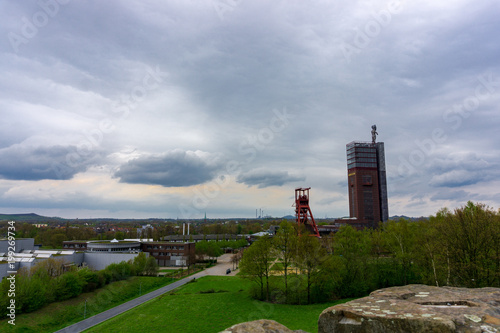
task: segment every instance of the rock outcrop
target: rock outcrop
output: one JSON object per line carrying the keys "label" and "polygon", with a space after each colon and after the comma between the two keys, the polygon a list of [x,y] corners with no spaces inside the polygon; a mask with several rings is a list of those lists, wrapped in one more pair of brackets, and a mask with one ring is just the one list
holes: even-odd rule
{"label": "rock outcrop", "polygon": [[225,330],[220,333],[307,333],[301,330],[295,331],[289,329],[285,326],[275,321],[271,320],[254,320],[256,321],[247,322],[235,325]]}
{"label": "rock outcrop", "polygon": [[436,287],[421,285],[410,285],[401,287],[393,287],[374,291],[367,297],[331,307],[323,311],[318,322],[318,333],[371,332],[395,333],[406,332],[446,332],[489,333],[500,332],[500,288],[468,289],[466,288]]}

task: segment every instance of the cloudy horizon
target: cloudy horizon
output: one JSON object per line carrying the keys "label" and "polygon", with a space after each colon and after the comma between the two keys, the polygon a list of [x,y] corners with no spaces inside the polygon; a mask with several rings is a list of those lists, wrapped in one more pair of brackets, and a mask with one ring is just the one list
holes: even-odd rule
{"label": "cloudy horizon", "polygon": [[370,141],[371,125],[377,124],[378,141],[385,144],[390,215],[429,216],[443,207],[456,208],[469,201],[482,202],[496,209],[500,207],[500,154],[498,129],[500,125],[500,40],[499,1],[398,1],[275,1],[215,0],[193,1],[111,1],[43,0],[1,2],[0,83],[0,108],[3,126],[0,144],[0,213],[32,213],[69,218],[196,218],[255,217],[256,208],[271,216],[294,215],[293,200],[295,187],[311,187],[311,207],[315,218],[348,216],[346,144],[352,141]]}

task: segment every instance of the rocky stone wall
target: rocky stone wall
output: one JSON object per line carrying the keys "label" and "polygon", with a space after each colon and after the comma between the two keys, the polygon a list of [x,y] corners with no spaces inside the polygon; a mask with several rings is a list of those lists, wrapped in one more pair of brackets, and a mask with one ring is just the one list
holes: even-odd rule
{"label": "rocky stone wall", "polygon": [[220,333],[303,333],[308,333],[301,330],[295,331],[289,329],[285,326],[275,321],[271,320],[257,320],[255,321],[247,322],[235,325],[225,330]]}
{"label": "rocky stone wall", "polygon": [[429,332],[483,332],[487,333],[500,332],[500,288],[468,289],[466,288],[436,287],[421,285],[407,285],[409,286],[387,288],[372,292],[369,296],[346,303],[331,307],[323,311],[318,322],[318,333],[368,332],[372,333]]}
{"label": "rocky stone wall", "polygon": [[[476,289],[441,287],[441,288],[423,285],[407,285],[409,286],[387,288],[372,292],[370,296],[328,308],[321,313],[318,323],[318,333],[402,333],[421,332],[444,333],[453,332],[476,333],[500,333],[500,288],[486,288]],[[293,331],[275,321],[269,320],[258,320],[250,322],[234,325],[223,333],[296,333],[304,331]]]}

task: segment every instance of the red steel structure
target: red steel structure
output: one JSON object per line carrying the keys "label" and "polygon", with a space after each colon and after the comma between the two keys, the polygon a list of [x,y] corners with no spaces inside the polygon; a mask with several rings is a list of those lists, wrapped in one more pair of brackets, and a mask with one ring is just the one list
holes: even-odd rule
{"label": "red steel structure", "polygon": [[298,225],[299,229],[299,237],[300,235],[300,228],[302,224],[310,231],[312,236],[320,237],[320,235],[316,224],[309,205],[309,193],[310,187],[308,188],[295,188],[295,203],[296,221]]}

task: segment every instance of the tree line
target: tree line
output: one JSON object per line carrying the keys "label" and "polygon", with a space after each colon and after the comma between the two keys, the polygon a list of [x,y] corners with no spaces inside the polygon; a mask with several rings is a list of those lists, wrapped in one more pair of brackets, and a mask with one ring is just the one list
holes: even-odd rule
{"label": "tree line", "polygon": [[[15,286],[16,314],[27,313],[39,309],[45,305],[56,301],[60,301],[75,297],[85,292],[89,292],[115,281],[124,280],[132,276],[143,275],[156,276],[158,271],[156,260],[152,256],[148,257],[142,251],[132,261],[109,264],[104,270],[94,271],[86,267],[66,266],[63,260],[51,258],[41,261],[29,269],[21,268],[15,276]],[[4,318],[7,314],[7,307],[10,301],[8,294],[10,282],[5,277],[0,284],[0,318]]]}
{"label": "tree line", "polygon": [[202,241],[196,242],[195,247],[196,254],[198,262],[203,262],[207,256],[209,260],[213,260],[223,254],[225,250],[231,250],[239,249],[248,245],[248,241],[245,239],[240,239],[238,240],[233,240],[211,241]]}
{"label": "tree line", "polygon": [[[46,227],[37,227],[33,224],[20,222],[16,222],[16,238],[35,238],[35,244],[41,244],[46,248],[62,248],[63,241],[84,240],[110,240],[115,239],[119,240],[141,238],[151,239],[158,241],[169,235],[182,235],[182,228],[179,223],[167,222],[152,224],[152,228],[139,229],[140,233],[136,230],[142,225],[129,223],[117,223],[116,226],[107,224],[98,224],[94,226],[82,225],[67,221],[65,225],[59,226],[50,225]],[[192,223],[190,230],[190,235],[185,235],[184,241],[193,241],[192,235],[203,234],[215,234],[219,235],[230,234],[250,234],[262,231],[264,222],[242,221],[237,222],[231,221],[227,223],[220,222],[214,223]],[[0,235],[7,235],[7,222],[0,222]],[[272,223],[266,222],[266,226]]]}
{"label": "tree line", "polygon": [[342,226],[338,232],[322,239],[305,235],[298,237],[297,225],[283,221],[275,237],[262,237],[244,251],[240,267],[242,275],[254,281],[253,296],[259,299],[275,302],[298,304],[329,301],[342,298],[363,296],[376,289],[414,283],[441,286],[453,286],[475,288],[490,286],[500,287],[500,213],[484,205],[470,202],[453,211],[444,208],[428,219],[413,222],[403,219],[381,223],[378,229],[356,230],[348,225]]}

